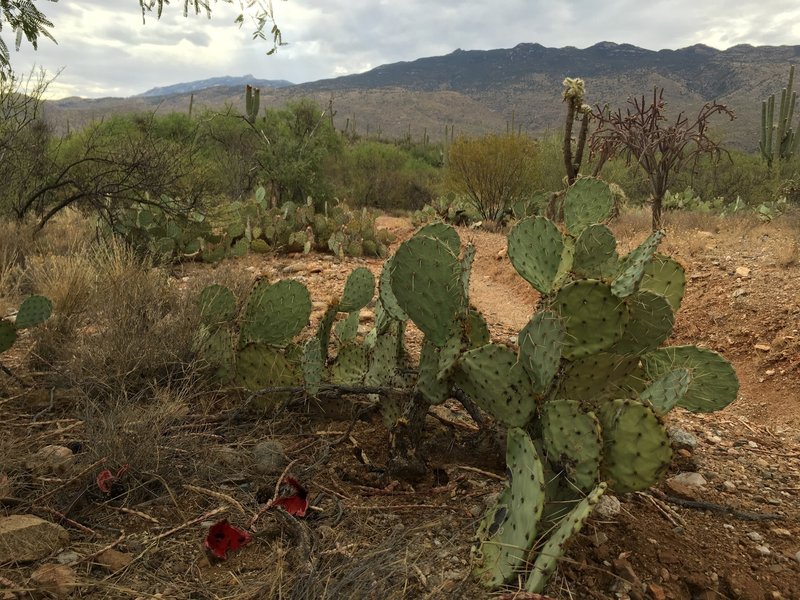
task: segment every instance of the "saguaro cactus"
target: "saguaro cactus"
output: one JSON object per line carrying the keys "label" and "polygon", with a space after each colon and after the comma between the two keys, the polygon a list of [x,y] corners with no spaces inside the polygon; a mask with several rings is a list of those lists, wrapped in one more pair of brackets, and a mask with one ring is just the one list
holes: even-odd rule
{"label": "saguaro cactus", "polygon": [[770,95],[767,100],[762,101],[761,136],[759,147],[762,156],[771,170],[774,163],[787,160],[793,155],[798,143],[795,129],[791,126],[797,94],[793,89],[794,75],[794,65],[790,67],[788,84],[781,92],[781,96],[777,121],[775,121],[775,94]]}
{"label": "saguaro cactus", "polygon": [[246,109],[246,118],[251,124],[255,122],[259,112],[260,102],[260,89],[247,84],[245,97]]}

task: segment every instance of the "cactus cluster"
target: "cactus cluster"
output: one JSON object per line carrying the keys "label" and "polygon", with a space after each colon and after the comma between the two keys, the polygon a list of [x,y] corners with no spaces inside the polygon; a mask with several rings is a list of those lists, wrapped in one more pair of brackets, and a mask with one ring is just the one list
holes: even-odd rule
{"label": "cactus cluster", "polygon": [[[474,575],[488,587],[500,587],[528,568],[527,591],[540,594],[572,534],[580,528],[605,490],[621,493],[649,488],[665,474],[671,459],[671,448],[662,417],[675,406],[700,413],[719,410],[737,398],[738,383],[731,364],[713,351],[692,346],[660,346],[669,336],[685,289],[685,272],[679,263],[656,252],[664,233],[656,231],[626,256],[619,254],[613,233],[603,224],[615,210],[612,196],[602,181],[580,178],[564,195],[564,228],[536,215],[519,221],[508,235],[508,258],[519,273],[540,294],[537,309],[518,336],[518,348],[492,343],[486,321],[469,302],[469,281],[476,248],[462,244],[455,229],[441,221],[425,225],[386,260],[378,280],[364,267],[352,271],[341,296],[330,301],[314,332],[301,346],[294,342],[308,322],[311,306],[307,289],[297,281],[257,282],[241,310],[227,289],[213,285],[202,292],[200,301],[203,324],[201,354],[217,368],[217,374],[252,390],[289,385],[315,395],[327,384],[375,386],[404,393],[401,398],[387,392],[374,397],[390,430],[407,422],[409,401],[426,409],[462,392],[508,430],[507,453],[508,481],[496,504],[481,521],[473,554]],[[409,320],[424,334],[416,377],[410,377],[403,338]],[[374,327],[363,336],[359,332],[360,310],[374,306]],[[286,397],[273,394],[260,397],[270,406]]]}
{"label": "cactus cluster", "polygon": [[309,252],[314,250],[339,256],[385,256],[392,235],[386,230],[375,230],[375,216],[366,209],[352,211],[343,205],[333,207],[322,213],[315,212],[312,202],[299,205],[289,201],[280,207],[269,207],[264,188],[259,188],[252,200],[231,202],[205,214],[193,211],[185,215],[170,208],[175,203],[167,197],[161,199],[161,206],[136,204],[118,214],[115,219],[114,230],[139,249],[170,259],[197,257],[206,262],[215,263],[224,258],[239,257],[250,251],[258,253],[279,252]]}
{"label": "cactus cluster", "polygon": [[[501,520],[496,507],[490,511],[479,530],[474,571],[490,587],[506,581],[529,560],[534,560],[526,588],[529,592],[540,593],[567,539],[578,529],[605,488],[620,493],[649,488],[665,474],[671,459],[671,445],[661,417],[676,405],[699,413],[721,409],[736,398],[739,385],[730,363],[714,352],[692,346],[658,347],[669,337],[685,286],[684,270],[676,261],[656,253],[663,232],[655,232],[626,256],[618,256],[615,237],[603,223],[611,215],[614,203],[604,183],[585,177],[568,189],[564,201],[564,231],[543,217],[528,217],[519,222],[509,234],[508,255],[515,269],[541,294],[537,311],[519,335],[519,351],[491,344],[460,356],[457,381],[469,393],[482,394],[481,407],[509,427],[509,450],[519,445],[519,435],[529,435],[535,452],[527,458],[526,472],[538,479],[542,462],[547,474],[537,482],[544,490],[544,519],[551,521],[539,529],[553,532],[531,540],[512,567],[486,560],[506,545],[505,528],[520,529],[504,495],[516,485],[512,476],[497,506],[505,506]],[[568,500],[578,500],[581,494],[588,494],[568,515],[558,515],[554,508]],[[494,523],[497,535],[486,536],[486,522]],[[535,508],[541,500],[538,490],[531,498]]]}
{"label": "cactus cluster", "polygon": [[43,296],[36,295],[26,298],[22,303],[17,311],[16,316],[13,320],[9,319],[0,319],[0,353],[7,351],[13,346],[17,339],[18,331],[24,329],[39,325],[50,317],[52,310],[52,304],[50,300]]}

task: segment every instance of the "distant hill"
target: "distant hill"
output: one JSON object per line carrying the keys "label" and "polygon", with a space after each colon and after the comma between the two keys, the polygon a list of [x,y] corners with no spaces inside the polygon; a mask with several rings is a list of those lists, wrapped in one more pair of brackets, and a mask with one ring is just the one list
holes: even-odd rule
{"label": "distant hill", "polygon": [[162,87],[156,87],[133,97],[160,97],[181,94],[190,93],[217,87],[230,88],[239,86],[243,87],[249,84],[255,87],[266,88],[278,88],[287,87],[293,85],[291,82],[284,80],[272,80],[258,79],[251,75],[245,75],[240,77],[226,76],[212,78],[184,83],[180,83]]}
{"label": "distant hill", "polygon": [[326,108],[332,100],[337,128],[349,127],[369,136],[397,137],[409,134],[419,140],[425,133],[433,140],[441,139],[446,125],[454,124],[456,133],[472,135],[493,131],[505,131],[511,123],[534,135],[561,128],[564,108],[561,100],[562,80],[566,77],[581,77],[586,81],[587,103],[623,107],[628,97],[652,93],[653,86],[664,87],[669,114],[676,118],[679,111],[696,113],[705,101],[718,100],[735,110],[738,119],[730,123],[721,119],[713,122],[714,133],[732,146],[752,151],[757,147],[761,101],[773,92],[779,94],[788,77],[789,64],[800,62],[800,46],[758,47],[741,45],[722,51],[701,44],[676,50],[651,51],[627,44],[603,42],[585,49],[572,47],[548,48],[538,44],[519,44],[513,48],[482,51],[457,50],[447,55],[383,65],[364,73],[279,88],[252,78],[215,78],[211,87],[166,92],[176,86],[161,87],[130,99],[77,100],[73,98],[49,103],[50,116],[63,125],[65,118],[75,127],[106,114],[135,110],[188,111],[190,93],[194,92],[194,109],[244,106],[244,85],[251,82],[262,87],[261,107],[277,107],[299,97],[312,97]]}

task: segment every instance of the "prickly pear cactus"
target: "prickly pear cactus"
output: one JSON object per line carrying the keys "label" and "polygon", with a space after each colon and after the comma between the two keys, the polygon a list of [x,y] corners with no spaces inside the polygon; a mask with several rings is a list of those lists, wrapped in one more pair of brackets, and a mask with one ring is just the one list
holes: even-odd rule
{"label": "prickly pear cactus", "polygon": [[0,353],[7,351],[13,346],[17,339],[19,330],[33,327],[42,323],[50,317],[52,312],[52,304],[50,300],[43,296],[30,296],[24,300],[17,311],[16,317],[13,321],[5,319],[0,319]]}

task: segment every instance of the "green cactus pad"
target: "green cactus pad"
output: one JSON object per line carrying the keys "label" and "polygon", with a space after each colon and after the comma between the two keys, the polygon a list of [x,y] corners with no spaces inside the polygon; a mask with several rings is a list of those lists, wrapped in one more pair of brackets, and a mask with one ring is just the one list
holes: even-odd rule
{"label": "green cactus pad", "polygon": [[575,359],[602,351],[611,347],[620,339],[629,320],[628,307],[613,294],[609,286],[597,280],[579,280],[570,283],[560,289],[554,299],[552,307],[563,319],[567,334],[561,351],[564,358]]}
{"label": "green cactus pad", "polygon": [[[439,351],[435,355],[438,359],[436,367],[438,371],[436,375],[437,381],[444,382],[449,380],[454,369],[456,368],[458,360],[463,352],[469,349],[464,342],[463,331],[463,321],[459,321],[453,333]],[[422,357],[420,360],[420,369],[422,369]],[[429,358],[434,356],[429,353]],[[423,351],[425,343],[423,341]]]}
{"label": "green cactus pad", "polygon": [[536,289],[543,294],[550,293],[557,278],[562,260],[562,254],[564,250],[564,239],[561,233],[553,223],[547,219],[538,216],[524,219],[515,226],[508,235],[508,256],[518,273]]}
{"label": "green cactus pad", "polygon": [[653,381],[676,369],[688,369],[692,375],[688,390],[677,405],[693,412],[711,412],[722,409],[735,400],[738,394],[739,384],[733,367],[725,358],[713,351],[692,346],[676,346],[661,348],[643,356],[642,360],[647,374]]}
{"label": "green cactus pad", "polygon": [[243,342],[257,342],[276,345],[285,345],[308,324],[312,308],[309,292],[305,286],[295,280],[283,280],[271,285],[264,279],[256,284],[247,301],[240,335]]}
{"label": "green cactus pad", "polygon": [[622,356],[606,352],[600,352],[572,361],[566,365],[561,381],[557,397],[561,398],[578,400],[592,404],[601,394],[603,390],[615,389],[627,376],[636,370],[639,360],[637,356]]}
{"label": "green cactus pad", "polygon": [[605,279],[614,276],[619,266],[619,259],[616,248],[616,240],[613,234],[604,224],[593,224],[584,229],[576,240],[572,266],[572,270],[577,276],[599,279]]}
{"label": "green cactus pad", "polygon": [[464,299],[469,297],[469,286],[472,267],[476,253],[476,247],[471,243],[469,243],[466,248],[461,263],[462,268],[461,279],[463,294]]}
{"label": "green cactus pad", "polygon": [[4,352],[12,347],[17,338],[17,331],[14,324],[6,320],[0,320],[0,353]]}
{"label": "green cactus pad", "polygon": [[671,460],[672,452],[668,434],[654,411],[647,405],[628,399],[617,399],[604,404],[598,414],[601,423],[604,442],[604,460],[603,467],[604,477],[615,492],[622,493],[646,489],[657,483],[666,472]]}
{"label": "green cactus pad", "polygon": [[460,261],[443,243],[434,238],[419,236],[414,236],[400,246],[394,256],[391,277],[391,286],[400,307],[413,321],[418,328],[437,346],[441,346],[447,341],[459,313],[466,304],[460,279],[462,270]]}
{"label": "green cactus pad", "polygon": [[651,383],[640,395],[640,400],[644,403],[648,403],[659,416],[663,416],[678,404],[682,400],[689,388],[692,377],[691,372],[687,369],[676,369],[665,374]]}
{"label": "green cactus pad", "polygon": [[540,549],[532,570],[525,584],[525,590],[532,594],[539,594],[543,591],[548,580],[556,568],[558,559],[564,555],[566,543],[580,531],[608,486],[602,482],[585,498],[578,503],[560,522],[559,526],[550,536],[546,544]]}
{"label": "green cactus pad", "polygon": [[437,239],[448,247],[451,253],[457,256],[460,254],[461,246],[461,242],[458,234],[454,227],[441,221],[437,221],[426,225],[420,228],[414,235],[415,237],[422,236]]}
{"label": "green cactus pad", "polygon": [[465,322],[464,333],[468,342],[469,349],[474,349],[490,343],[490,333],[486,322],[482,314],[476,308],[470,308]]}
{"label": "green cactus pad", "polygon": [[224,383],[230,382],[234,375],[234,369],[235,357],[233,336],[227,327],[218,327],[211,329],[203,327],[201,333],[202,339],[198,352],[199,356],[215,369],[214,378]]}
{"label": "green cactus pad", "polygon": [[612,347],[612,351],[618,354],[641,354],[655,349],[668,338],[671,333],[674,322],[674,316],[668,300],[663,296],[647,291],[639,291],[629,296],[625,300],[629,308],[630,318],[626,326],[621,339]]}
{"label": "green cactus pad", "polygon": [[679,310],[685,289],[686,278],[684,269],[678,262],[671,258],[660,254],[655,254],[651,260],[645,265],[644,273],[638,289],[649,291],[666,297],[675,313]]}
{"label": "green cactus pad", "polygon": [[317,328],[316,336],[320,341],[323,359],[323,363],[327,361],[328,353],[328,348],[330,341],[330,336],[332,328],[338,312],[338,303],[334,303],[329,305],[322,317]]}
{"label": "green cactus pad", "polygon": [[393,268],[393,263],[394,257],[392,256],[384,262],[384,264],[379,281],[379,300],[384,309],[391,318],[400,321],[404,321],[408,320],[408,316],[400,307],[392,290],[391,283],[391,272]]}
{"label": "green cactus pad", "polygon": [[561,350],[566,334],[566,330],[557,315],[549,311],[538,311],[520,332],[519,337],[519,360],[531,379],[534,393],[543,394],[550,386],[558,370],[561,357]]}
{"label": "green cactus pad", "polygon": [[612,282],[611,288],[616,297],[623,298],[629,296],[636,290],[644,275],[646,267],[654,255],[658,245],[665,235],[663,231],[655,231],[641,244],[622,260],[620,272]]}
{"label": "green cactus pad", "polygon": [[[440,371],[441,353],[440,349],[437,347],[426,338],[423,342],[420,357],[416,390],[431,404],[440,404],[449,398],[450,388],[450,382],[449,377],[443,377],[440,379],[437,377]],[[458,336],[458,346],[460,349],[460,336]],[[446,344],[443,348],[447,348]]]}
{"label": "green cactus pad", "polygon": [[318,394],[324,375],[324,365],[319,338],[313,337],[306,341],[303,347],[303,353],[301,363],[304,385],[306,393],[312,396]]}
{"label": "green cactus pad", "polygon": [[508,429],[506,461],[509,480],[501,494],[495,507],[489,511],[480,523],[477,533],[477,544],[473,548],[473,574],[481,584],[489,588],[495,588],[512,579],[516,571],[522,566],[529,549],[535,541],[545,499],[543,467],[534,445],[526,432],[518,428]]}
{"label": "green cactus pad", "polygon": [[507,347],[494,344],[489,344],[462,354],[454,375],[454,380],[475,403],[498,420],[509,426],[518,427],[526,425],[536,410],[536,403],[528,376],[518,361],[516,355]]}
{"label": "green cactus pad", "polygon": [[392,331],[388,331],[376,336],[375,341],[369,355],[369,366],[366,374],[364,378],[364,384],[372,386],[385,385],[390,382],[399,367],[398,360],[398,347],[396,338],[397,334]]}
{"label": "green cactus pad", "polygon": [[588,225],[603,223],[610,218],[613,213],[614,205],[613,195],[607,184],[599,179],[591,178],[580,178],[566,192],[564,200],[564,223],[569,233],[578,237]]}
{"label": "green cactus pad", "polygon": [[15,321],[15,325],[17,329],[25,329],[42,323],[48,319],[52,312],[52,303],[47,297],[35,295],[27,298],[23,301],[18,311]]}
{"label": "green cactus pad", "polygon": [[572,484],[585,492],[590,491],[597,483],[603,448],[600,423],[594,413],[585,411],[580,402],[573,400],[554,400],[545,403],[542,412],[542,433],[545,453],[551,465],[561,469]]}
{"label": "green cactus pad", "polygon": [[334,328],[335,335],[340,345],[343,344],[355,341],[358,333],[359,317],[359,312],[350,312],[345,318],[338,321]]}
{"label": "green cactus pad", "polygon": [[217,284],[213,284],[204,288],[199,295],[198,302],[200,309],[201,320],[204,324],[213,325],[231,321],[236,313],[236,300],[231,290],[224,286]]}
{"label": "green cactus pad", "polygon": [[260,254],[264,254],[269,253],[270,249],[269,244],[265,240],[261,239],[255,239],[250,242],[250,250],[255,253]]}
{"label": "green cactus pad", "polygon": [[365,267],[358,267],[351,272],[346,282],[340,302],[339,310],[343,312],[352,312],[357,311],[365,307],[370,301],[374,295],[375,283],[374,275]]}
{"label": "green cactus pad", "polygon": [[[254,343],[246,346],[238,351],[236,357],[236,367],[237,383],[248,390],[255,391],[273,387],[296,386],[300,380],[294,364],[286,358],[280,350],[262,344]],[[272,393],[259,396],[256,400],[256,405],[265,409],[274,408],[289,398],[289,393]]]}
{"label": "green cactus pad", "polygon": [[331,380],[336,384],[343,385],[354,385],[362,382],[367,372],[368,366],[368,357],[364,347],[353,343],[349,343],[340,347],[335,360],[330,369]]}

